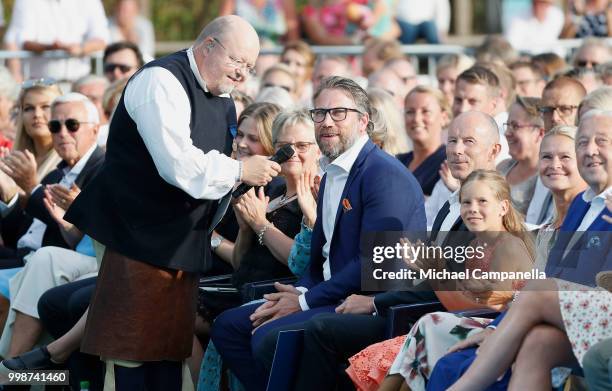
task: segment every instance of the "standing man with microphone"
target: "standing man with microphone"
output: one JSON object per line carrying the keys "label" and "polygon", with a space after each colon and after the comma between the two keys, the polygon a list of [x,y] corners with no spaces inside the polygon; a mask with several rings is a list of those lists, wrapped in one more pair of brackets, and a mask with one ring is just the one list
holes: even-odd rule
{"label": "standing man with microphone", "polygon": [[180,390],[185,376],[182,361],[191,355],[198,277],[210,264],[210,234],[218,214],[219,200],[228,194],[236,182],[260,186],[269,182],[281,169],[277,163],[260,156],[254,156],[240,162],[231,159],[232,130],[236,125],[235,107],[228,93],[251,74],[259,51],[259,38],[252,26],[238,16],[225,16],[214,20],[204,28],[192,47],[149,63],[129,80],[110,126],[106,161],[100,173],[80,195],[66,215],[66,219],[106,247],[95,292],[89,310],[82,351],[102,357],[106,362],[105,386],[114,386],[116,390]]}

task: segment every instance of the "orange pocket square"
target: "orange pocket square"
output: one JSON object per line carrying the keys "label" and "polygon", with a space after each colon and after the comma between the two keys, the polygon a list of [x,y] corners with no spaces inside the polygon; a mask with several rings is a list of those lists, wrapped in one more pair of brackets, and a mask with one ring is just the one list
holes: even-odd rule
{"label": "orange pocket square", "polygon": [[345,197],[342,201],[342,205],[345,213],[346,212],[352,210],[352,207],[348,199],[346,198]]}

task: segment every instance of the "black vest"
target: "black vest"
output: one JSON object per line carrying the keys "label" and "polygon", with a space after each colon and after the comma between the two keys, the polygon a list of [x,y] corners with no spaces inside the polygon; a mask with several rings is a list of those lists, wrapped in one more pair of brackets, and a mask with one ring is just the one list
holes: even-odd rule
{"label": "black vest", "polygon": [[[217,200],[198,200],[161,178],[134,122],[126,111],[123,94],[110,124],[106,159],[101,171],[68,211],[66,218],[84,232],[111,249],[130,258],[163,267],[191,272],[204,271],[210,266],[211,258],[207,230],[218,204]],[[181,51],[149,63],[144,68],[157,66],[167,69],[178,79],[188,96],[191,108],[190,135],[194,145],[206,153],[212,150],[221,151],[227,155],[231,152],[232,134],[236,126],[236,115],[232,99],[213,96],[202,89],[191,70],[186,51]]]}

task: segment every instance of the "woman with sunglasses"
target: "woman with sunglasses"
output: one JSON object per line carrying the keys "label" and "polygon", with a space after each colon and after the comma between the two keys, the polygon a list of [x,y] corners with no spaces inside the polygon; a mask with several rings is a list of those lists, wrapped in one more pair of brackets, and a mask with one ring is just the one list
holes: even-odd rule
{"label": "woman with sunglasses", "polygon": [[[61,159],[54,149],[48,125],[50,118],[50,109],[52,101],[62,93],[53,80],[40,79],[23,82],[22,90],[17,102],[18,106],[17,128],[13,150],[0,149],[0,201],[6,204],[15,203],[16,197],[21,196],[21,201],[25,201],[25,195],[38,185],[43,177],[56,167]],[[5,246],[16,247],[17,220],[13,219],[14,213],[8,216],[3,216],[2,235]]]}

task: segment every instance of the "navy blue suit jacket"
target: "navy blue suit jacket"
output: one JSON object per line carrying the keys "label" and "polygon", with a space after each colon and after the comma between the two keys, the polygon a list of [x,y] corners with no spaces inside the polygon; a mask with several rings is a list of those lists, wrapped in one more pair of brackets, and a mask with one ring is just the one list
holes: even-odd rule
{"label": "navy blue suit jacket", "polygon": [[598,272],[612,269],[612,256],[610,252],[611,242],[609,231],[612,231],[612,225],[604,220],[601,216],[610,214],[605,207],[585,232],[580,235],[569,251],[565,254],[570,237],[579,227],[591,204],[583,200],[583,193],[579,193],[575,198],[569,208],[565,219],[560,229],[560,233],[549,254],[548,260],[545,271],[548,278],[557,278],[589,286],[595,286],[595,277]]}
{"label": "navy blue suit jacket", "polygon": [[[419,184],[412,174],[397,160],[368,141],[362,149],[352,167],[342,194],[337,214],[329,253],[331,276],[330,280],[324,281],[322,248],[326,241],[322,226],[322,203],[326,179],[324,175],[320,189],[317,210],[317,220],[313,230],[311,245],[311,260],[309,269],[295,285],[308,288],[305,297],[307,304],[311,308],[327,305],[334,305],[351,294],[361,292],[360,238],[363,233],[381,231],[426,231],[426,222],[424,208],[424,198]],[[345,199],[350,203],[350,210],[342,206]]]}

